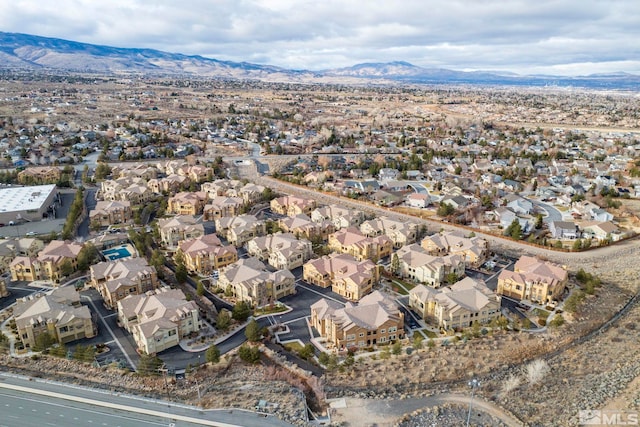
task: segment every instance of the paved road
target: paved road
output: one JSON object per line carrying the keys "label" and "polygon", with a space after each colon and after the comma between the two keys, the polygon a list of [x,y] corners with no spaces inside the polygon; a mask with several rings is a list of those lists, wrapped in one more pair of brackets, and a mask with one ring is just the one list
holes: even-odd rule
{"label": "paved road", "polygon": [[230,410],[205,410],[185,405],[179,405],[172,402],[144,399],[135,396],[116,394],[92,389],[69,386],[61,383],[46,382],[11,376],[0,375],[0,405],[4,414],[0,419],[0,426],[17,427],[49,426],[53,427],[100,426],[114,427],[167,426],[184,427],[207,426],[232,427],[237,426],[259,427],[264,426],[284,427],[291,425],[273,417],[268,417],[248,411]]}
{"label": "paved road", "polygon": [[[495,251],[518,255],[526,254],[543,257],[557,262],[578,264],[587,261],[599,261],[611,257],[618,257],[623,254],[627,255],[640,249],[640,239],[630,239],[607,246],[595,248],[589,251],[577,252],[560,252],[550,249],[524,243],[497,236],[475,231],[476,236],[486,239]],[[277,191],[302,196],[311,197],[324,204],[337,204],[371,213],[378,216],[382,215],[402,221],[409,221],[427,225],[428,229],[434,232],[441,229],[448,231],[456,230],[468,233],[469,229],[435,220],[423,219],[384,208],[342,197],[317,192],[317,191],[277,180],[271,177],[264,176],[260,178],[263,185],[267,185]]]}
{"label": "paved road", "polygon": [[546,212],[547,216],[543,217],[543,222],[547,224],[551,222],[558,221],[562,221],[563,217],[562,213],[556,208],[546,203],[541,202],[536,200],[529,199],[535,207]]}

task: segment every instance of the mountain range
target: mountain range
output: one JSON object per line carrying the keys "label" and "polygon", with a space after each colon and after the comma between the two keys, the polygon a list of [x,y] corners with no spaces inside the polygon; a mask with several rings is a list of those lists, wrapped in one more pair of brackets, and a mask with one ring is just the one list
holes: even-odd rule
{"label": "mountain range", "polygon": [[279,82],[331,83],[418,84],[458,84],[481,85],[580,87],[603,89],[640,90],[640,76],[624,73],[596,74],[576,77],[537,75],[520,75],[506,72],[484,71],[468,72],[445,69],[425,68],[401,61],[382,63],[365,63],[343,68],[318,71],[294,70],[268,65],[261,65],[244,62],[223,61],[196,55],[192,56],[149,49],[111,47],[17,33],[0,32],[0,69],[18,69],[113,74],[174,75],[237,79],[248,79]]}

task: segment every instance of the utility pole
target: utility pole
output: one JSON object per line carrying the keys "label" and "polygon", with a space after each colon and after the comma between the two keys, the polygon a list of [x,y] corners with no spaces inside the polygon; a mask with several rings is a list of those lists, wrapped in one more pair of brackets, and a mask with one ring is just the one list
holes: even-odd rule
{"label": "utility pole", "polygon": [[468,383],[471,388],[472,388],[471,397],[469,404],[469,408],[466,426],[469,427],[471,415],[473,401],[475,389],[480,386],[480,381],[474,378]]}

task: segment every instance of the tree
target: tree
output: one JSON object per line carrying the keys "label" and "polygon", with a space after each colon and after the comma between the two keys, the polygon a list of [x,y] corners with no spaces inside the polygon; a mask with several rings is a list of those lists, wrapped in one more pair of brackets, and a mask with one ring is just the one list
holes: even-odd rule
{"label": "tree", "polygon": [[507,235],[516,240],[521,240],[523,236],[522,229],[522,228],[518,219],[517,218],[512,221],[512,222],[507,228],[505,231],[505,235]]}
{"label": "tree", "polygon": [[417,332],[414,336],[413,343],[413,347],[417,350],[422,348],[423,346],[423,341],[424,339],[422,335],[418,333]]}
{"label": "tree", "polygon": [[303,348],[298,351],[298,355],[302,358],[306,360],[310,359],[314,354],[314,348],[313,344],[309,343],[307,343]]}
{"label": "tree", "polygon": [[322,352],[318,357],[318,359],[319,363],[325,366],[329,365],[328,364],[330,359],[330,355],[328,353],[324,352]]}
{"label": "tree", "polygon": [[260,352],[259,348],[254,346],[250,346],[246,344],[244,344],[239,348],[238,353],[239,357],[244,361],[248,363],[257,363],[260,358]]}
{"label": "tree", "polygon": [[455,208],[450,204],[446,203],[441,203],[437,210],[437,215],[441,217],[446,217],[454,213],[455,212]]}
{"label": "tree", "polygon": [[210,363],[218,363],[220,360],[220,351],[215,344],[211,344],[213,345],[210,345],[206,352],[205,357],[207,362]]}
{"label": "tree", "polygon": [[261,329],[259,325],[255,319],[251,319],[251,320],[246,327],[245,331],[245,335],[248,340],[252,342],[258,342],[261,338]]}
{"label": "tree", "polygon": [[48,332],[44,332],[36,336],[35,340],[35,344],[33,348],[34,351],[42,351],[47,349],[53,345],[56,341],[54,337]]}
{"label": "tree", "polygon": [[197,282],[197,288],[196,292],[198,296],[203,296],[205,293],[205,288],[203,283],[199,280]]}
{"label": "tree", "polygon": [[400,262],[397,253],[394,253],[391,260],[391,271],[394,275],[398,275],[400,270]]}
{"label": "tree", "polygon": [[110,166],[106,163],[100,162],[96,167],[95,171],[94,176],[96,180],[102,180],[112,173]]}
{"label": "tree", "polygon": [[141,354],[140,361],[137,367],[137,373],[144,376],[157,375],[159,370],[163,364],[162,360],[156,356],[145,354]]}
{"label": "tree", "polygon": [[536,216],[535,228],[538,230],[542,229],[543,223],[543,215],[539,213]]}
{"label": "tree", "polygon": [[184,254],[179,249],[174,256],[174,260],[176,264],[175,276],[177,281],[180,283],[184,283],[187,281],[188,275],[186,267],[184,263]]}
{"label": "tree", "polygon": [[582,240],[580,239],[576,239],[573,244],[572,248],[574,251],[578,251],[581,249],[582,245]]}
{"label": "tree", "polygon": [[91,265],[95,263],[98,259],[98,250],[92,243],[84,243],[82,248],[79,252],[77,258],[78,271],[84,271],[88,270]]}
{"label": "tree", "polygon": [[457,282],[458,281],[458,277],[456,273],[455,272],[451,272],[447,274],[446,273],[445,280],[448,284],[453,284]]}
{"label": "tree", "polygon": [[222,309],[219,313],[216,320],[216,327],[222,331],[227,331],[231,323],[231,316],[228,310],[224,309]]}
{"label": "tree", "polygon": [[246,321],[251,314],[251,310],[248,304],[244,301],[239,301],[233,308],[232,314],[232,318],[237,321],[242,322]]}
{"label": "tree", "polygon": [[392,346],[391,352],[395,355],[399,355],[401,353],[402,349],[402,344],[398,341],[396,341]]}
{"label": "tree", "polygon": [[70,260],[68,259],[64,259],[60,265],[59,270],[60,274],[64,277],[68,276],[73,273],[73,266]]}

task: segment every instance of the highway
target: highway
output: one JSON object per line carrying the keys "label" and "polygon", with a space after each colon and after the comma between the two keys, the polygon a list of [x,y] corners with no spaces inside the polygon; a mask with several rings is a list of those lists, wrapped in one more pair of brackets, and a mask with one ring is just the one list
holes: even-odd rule
{"label": "highway", "polygon": [[291,425],[273,417],[242,410],[203,410],[199,408],[168,402],[77,387],[57,383],[41,381],[6,375],[0,375],[0,406],[4,415],[0,418],[0,427],[31,427],[35,426],[66,427],[94,426],[115,427],[143,427],[147,426],[182,427],[212,426],[217,427],[259,427],[264,426],[283,427]]}

